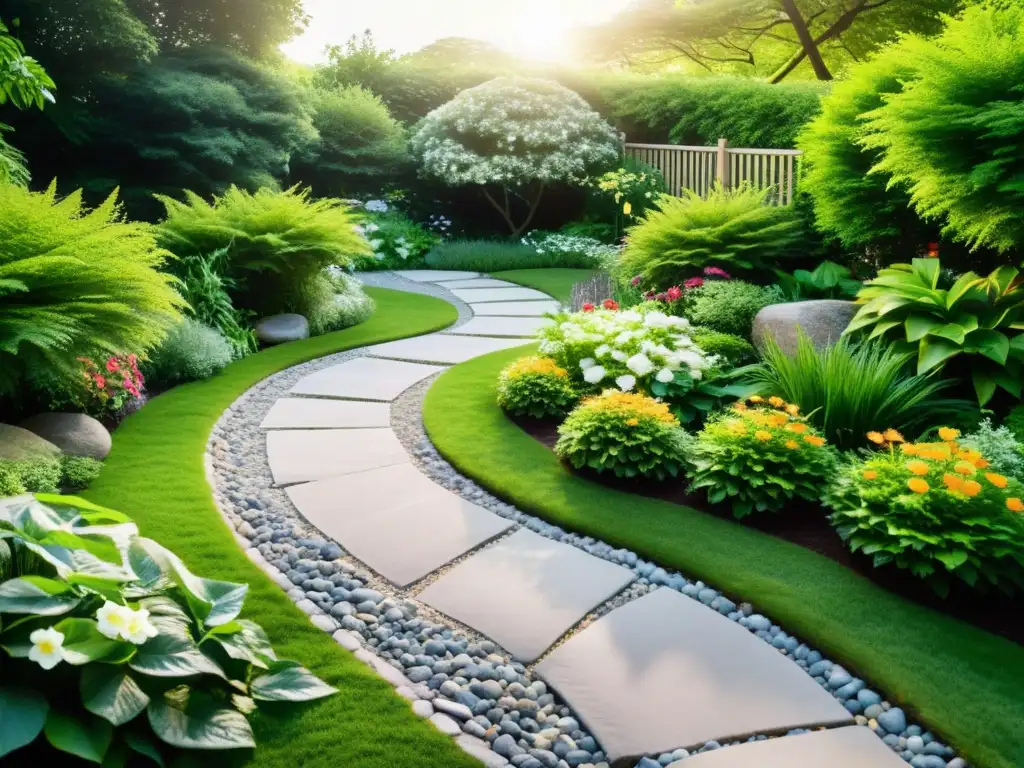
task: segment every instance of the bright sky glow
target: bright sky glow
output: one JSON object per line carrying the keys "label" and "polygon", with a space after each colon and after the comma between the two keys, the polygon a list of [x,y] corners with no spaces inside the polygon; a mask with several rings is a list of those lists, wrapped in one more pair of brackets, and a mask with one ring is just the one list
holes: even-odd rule
{"label": "bright sky glow", "polygon": [[572,53],[568,44],[568,34],[574,27],[598,23],[607,19],[627,6],[630,0],[364,0],[358,3],[347,0],[305,0],[305,8],[311,19],[305,34],[282,47],[287,56],[304,63],[314,63],[324,60],[324,49],[326,45],[342,43],[353,34],[360,35],[367,28],[371,29],[380,48],[393,48],[400,53],[412,52],[438,39],[449,37],[466,37],[488,41],[518,56],[546,61],[571,61]]}

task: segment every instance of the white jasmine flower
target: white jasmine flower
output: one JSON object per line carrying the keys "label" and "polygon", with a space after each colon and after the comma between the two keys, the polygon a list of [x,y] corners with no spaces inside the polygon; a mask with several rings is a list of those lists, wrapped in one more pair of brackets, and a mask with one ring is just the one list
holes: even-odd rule
{"label": "white jasmine flower", "polygon": [[586,382],[592,384],[598,383],[606,376],[606,370],[603,366],[595,365],[584,371],[583,377]]}
{"label": "white jasmine flower", "polygon": [[647,375],[653,370],[654,366],[650,359],[641,352],[629,358],[626,362],[626,366],[638,376],[642,377]]}
{"label": "white jasmine flower", "polygon": [[610,352],[611,348],[608,344],[600,344],[595,351],[595,355],[598,357],[602,357],[606,355]]}
{"label": "white jasmine flower", "polygon": [[111,601],[106,601],[102,607],[98,609],[96,616],[100,633],[111,639],[122,637],[133,613],[129,608],[117,604]]}
{"label": "white jasmine flower", "polygon": [[670,383],[674,378],[674,371],[667,367],[660,370],[656,376],[657,381],[664,383]]}
{"label": "white jasmine flower", "polygon": [[619,362],[626,362],[629,356],[624,352],[620,350],[614,350],[609,354],[613,359]]}
{"label": "white jasmine flower", "polygon": [[636,377],[626,374],[618,377],[615,381],[620,390],[624,392],[629,392],[636,386]]}
{"label": "white jasmine flower", "polygon": [[579,365],[582,370],[586,370],[595,366],[597,362],[592,358],[585,358],[580,361]]}
{"label": "white jasmine flower", "polygon": [[31,633],[29,637],[32,647],[29,652],[28,658],[37,663],[45,670],[51,670],[64,660],[63,644],[65,639],[64,634],[51,627],[47,629],[38,629]]}
{"label": "white jasmine flower", "polygon": [[122,635],[128,641],[136,645],[142,645],[149,639],[156,636],[158,632],[157,628],[152,624],[149,618],[149,611],[145,609],[141,609],[132,612],[124,631]]}

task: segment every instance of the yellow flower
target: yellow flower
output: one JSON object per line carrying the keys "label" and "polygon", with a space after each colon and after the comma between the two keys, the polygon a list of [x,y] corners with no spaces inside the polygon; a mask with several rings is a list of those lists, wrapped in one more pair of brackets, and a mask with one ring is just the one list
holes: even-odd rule
{"label": "yellow flower", "polygon": [[772,416],[767,420],[768,424],[774,427],[780,427],[784,425],[788,422],[789,417],[784,414],[776,414]]}
{"label": "yellow flower", "polygon": [[727,426],[730,432],[737,435],[742,435],[746,434],[746,426],[743,422],[738,420],[734,420],[729,422]]}
{"label": "yellow flower", "polygon": [[945,442],[950,442],[956,440],[960,435],[960,431],[956,429],[945,427],[938,429],[938,433],[941,440]]}
{"label": "yellow flower", "polygon": [[907,485],[910,490],[916,493],[922,494],[927,492],[930,488],[927,482],[920,478],[916,477],[908,480]]}
{"label": "yellow flower", "polygon": [[877,479],[878,475],[877,471],[873,470],[865,470],[862,472],[862,476],[865,480],[869,480],[869,481]]}
{"label": "yellow flower", "polygon": [[567,376],[567,371],[559,366],[553,359],[539,356],[527,356],[519,359],[507,367],[504,372],[505,376],[509,378],[516,378],[524,375],[535,374],[552,374],[561,377]]}
{"label": "yellow flower", "polygon": [[806,432],[808,428],[806,424],[798,422],[788,424],[785,428],[787,430],[799,434]]}
{"label": "yellow flower", "polygon": [[798,405],[794,404],[790,404],[785,407],[786,412],[792,416],[798,415],[800,409]]}
{"label": "yellow flower", "polygon": [[914,456],[919,455],[920,449],[915,444],[905,443],[900,446],[902,452],[907,455]]}
{"label": "yellow flower", "polygon": [[748,402],[758,404],[763,402],[763,398],[759,395],[755,395],[748,398]]}
{"label": "yellow flower", "polygon": [[741,402],[737,402],[733,404],[733,409],[740,412],[747,411],[749,407],[745,403]]}
{"label": "yellow flower", "polygon": [[1006,500],[1006,506],[1010,511],[1020,513],[1024,512],[1024,501],[1016,497],[1011,497]]}
{"label": "yellow flower", "polygon": [[819,447],[823,446],[826,442],[824,438],[822,437],[811,435],[805,435],[803,439],[806,442],[814,446]]}
{"label": "yellow flower", "polygon": [[993,485],[1001,489],[1006,488],[1008,481],[1006,477],[997,473],[990,473],[985,473],[985,478]]}
{"label": "yellow flower", "polygon": [[904,437],[897,430],[889,428],[882,434],[885,440],[891,443],[900,443],[905,442]]}
{"label": "yellow flower", "polygon": [[929,471],[929,465],[923,461],[917,460],[914,460],[907,462],[906,467],[912,474],[921,476],[926,475]]}
{"label": "yellow flower", "polygon": [[954,471],[962,475],[968,476],[972,476],[976,474],[976,470],[974,465],[965,461],[960,461],[954,467]]}
{"label": "yellow flower", "polygon": [[879,445],[883,444],[885,441],[885,437],[881,433],[874,431],[866,433],[867,438],[871,441]]}
{"label": "yellow flower", "polygon": [[786,440],[786,447],[793,451],[800,449],[800,444],[795,440]]}
{"label": "yellow flower", "polygon": [[759,430],[755,432],[755,438],[762,442],[770,440],[772,437],[771,433],[763,430]]}
{"label": "yellow flower", "polygon": [[961,491],[964,483],[963,479],[959,476],[954,474],[947,473],[943,475],[943,480],[948,490],[953,491]]}
{"label": "yellow flower", "polygon": [[768,403],[774,407],[779,408],[785,405],[785,401],[781,398],[776,396],[773,396],[768,398]]}
{"label": "yellow flower", "polygon": [[625,423],[629,426],[636,426],[640,423],[639,422],[638,418],[633,418],[627,419]]}
{"label": "yellow flower", "polygon": [[623,213],[628,216],[631,215],[632,209],[631,203],[627,200],[623,206]]}
{"label": "yellow flower", "polygon": [[678,425],[678,420],[671,412],[668,405],[641,393],[628,393],[617,390],[607,390],[601,394],[586,399],[581,406],[588,409],[614,412],[621,415],[625,418],[651,418],[674,425]]}
{"label": "yellow flower", "polygon": [[976,496],[982,489],[981,485],[977,482],[973,480],[968,480],[963,483],[961,491],[966,495],[970,497]]}

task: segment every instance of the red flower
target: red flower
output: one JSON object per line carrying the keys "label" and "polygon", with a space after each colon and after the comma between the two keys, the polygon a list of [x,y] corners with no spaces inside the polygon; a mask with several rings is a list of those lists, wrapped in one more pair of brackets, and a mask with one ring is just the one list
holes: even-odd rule
{"label": "red flower", "polygon": [[612,299],[606,299],[602,304],[603,308],[607,310],[618,310],[619,306],[617,302]]}
{"label": "red flower", "polygon": [[587,312],[591,312],[595,310],[595,305],[589,302],[582,305],[582,311]]}
{"label": "red flower", "polygon": [[141,394],[134,384],[129,378],[125,378],[122,383],[125,390],[131,393],[134,397],[138,398]]}
{"label": "red flower", "polygon": [[95,374],[93,378],[96,385],[99,389],[105,389],[106,385],[106,379],[103,375],[99,374]]}
{"label": "red flower", "polygon": [[138,357],[134,353],[130,353],[127,357],[128,363],[134,368],[137,364]]}
{"label": "red flower", "polygon": [[106,361],[105,366],[108,372],[114,373],[118,371],[120,367],[117,357],[113,356]]}
{"label": "red flower", "polygon": [[643,296],[647,300],[651,300],[655,299],[657,295],[655,291],[651,290],[653,291],[649,291]]}
{"label": "red flower", "polygon": [[688,289],[694,289],[702,286],[704,282],[703,278],[698,277],[694,277],[685,281],[684,286]]}
{"label": "red flower", "polygon": [[683,293],[681,289],[677,286],[673,286],[668,289],[666,293],[666,296],[669,301],[676,301],[681,298]]}
{"label": "red flower", "polygon": [[705,276],[718,278],[727,280],[731,279],[731,275],[721,268],[715,267],[708,267],[703,270]]}
{"label": "red flower", "polygon": [[637,286],[641,283],[642,279],[642,275],[638,275],[631,279],[631,285],[635,287],[636,286]]}

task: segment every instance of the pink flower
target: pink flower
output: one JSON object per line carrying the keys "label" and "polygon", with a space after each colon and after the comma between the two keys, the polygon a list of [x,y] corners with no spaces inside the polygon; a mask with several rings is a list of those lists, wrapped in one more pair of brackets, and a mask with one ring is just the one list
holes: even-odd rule
{"label": "pink flower", "polygon": [[582,306],[582,311],[587,312],[591,312],[595,310],[595,305],[591,303],[584,303]]}
{"label": "pink flower", "polygon": [[680,299],[683,295],[683,291],[677,286],[672,286],[666,291],[666,296],[669,301],[676,301]]}
{"label": "pink flower", "polygon": [[731,279],[731,275],[721,268],[715,267],[708,267],[704,269],[704,276],[713,277],[726,280]]}
{"label": "pink flower", "polygon": [[693,289],[701,287],[704,283],[703,278],[698,277],[694,277],[685,281],[684,286],[688,289]]}
{"label": "pink flower", "polygon": [[99,389],[105,389],[106,385],[106,379],[103,375],[99,374],[95,374],[93,378],[96,385]]}
{"label": "pink flower", "polygon": [[602,303],[603,309],[615,311],[619,309],[618,303],[612,299],[607,299]]}
{"label": "pink flower", "polygon": [[642,275],[638,275],[631,279],[631,285],[635,287],[636,286],[637,286],[641,283],[642,279]]}
{"label": "pink flower", "polygon": [[668,300],[666,292],[659,292],[654,297],[656,301],[661,301],[663,302]]}
{"label": "pink flower", "polygon": [[651,300],[655,299],[657,295],[655,291],[652,290],[643,295],[646,300]]}
{"label": "pink flower", "polygon": [[106,362],[105,366],[108,372],[114,373],[118,371],[120,367],[117,357],[111,356]]}
{"label": "pink flower", "polygon": [[128,363],[134,368],[137,364],[138,357],[134,353],[130,353],[127,357]]}
{"label": "pink flower", "polygon": [[134,397],[138,398],[141,394],[132,381],[127,378],[126,377],[122,383],[125,389],[126,390],[131,393]]}

